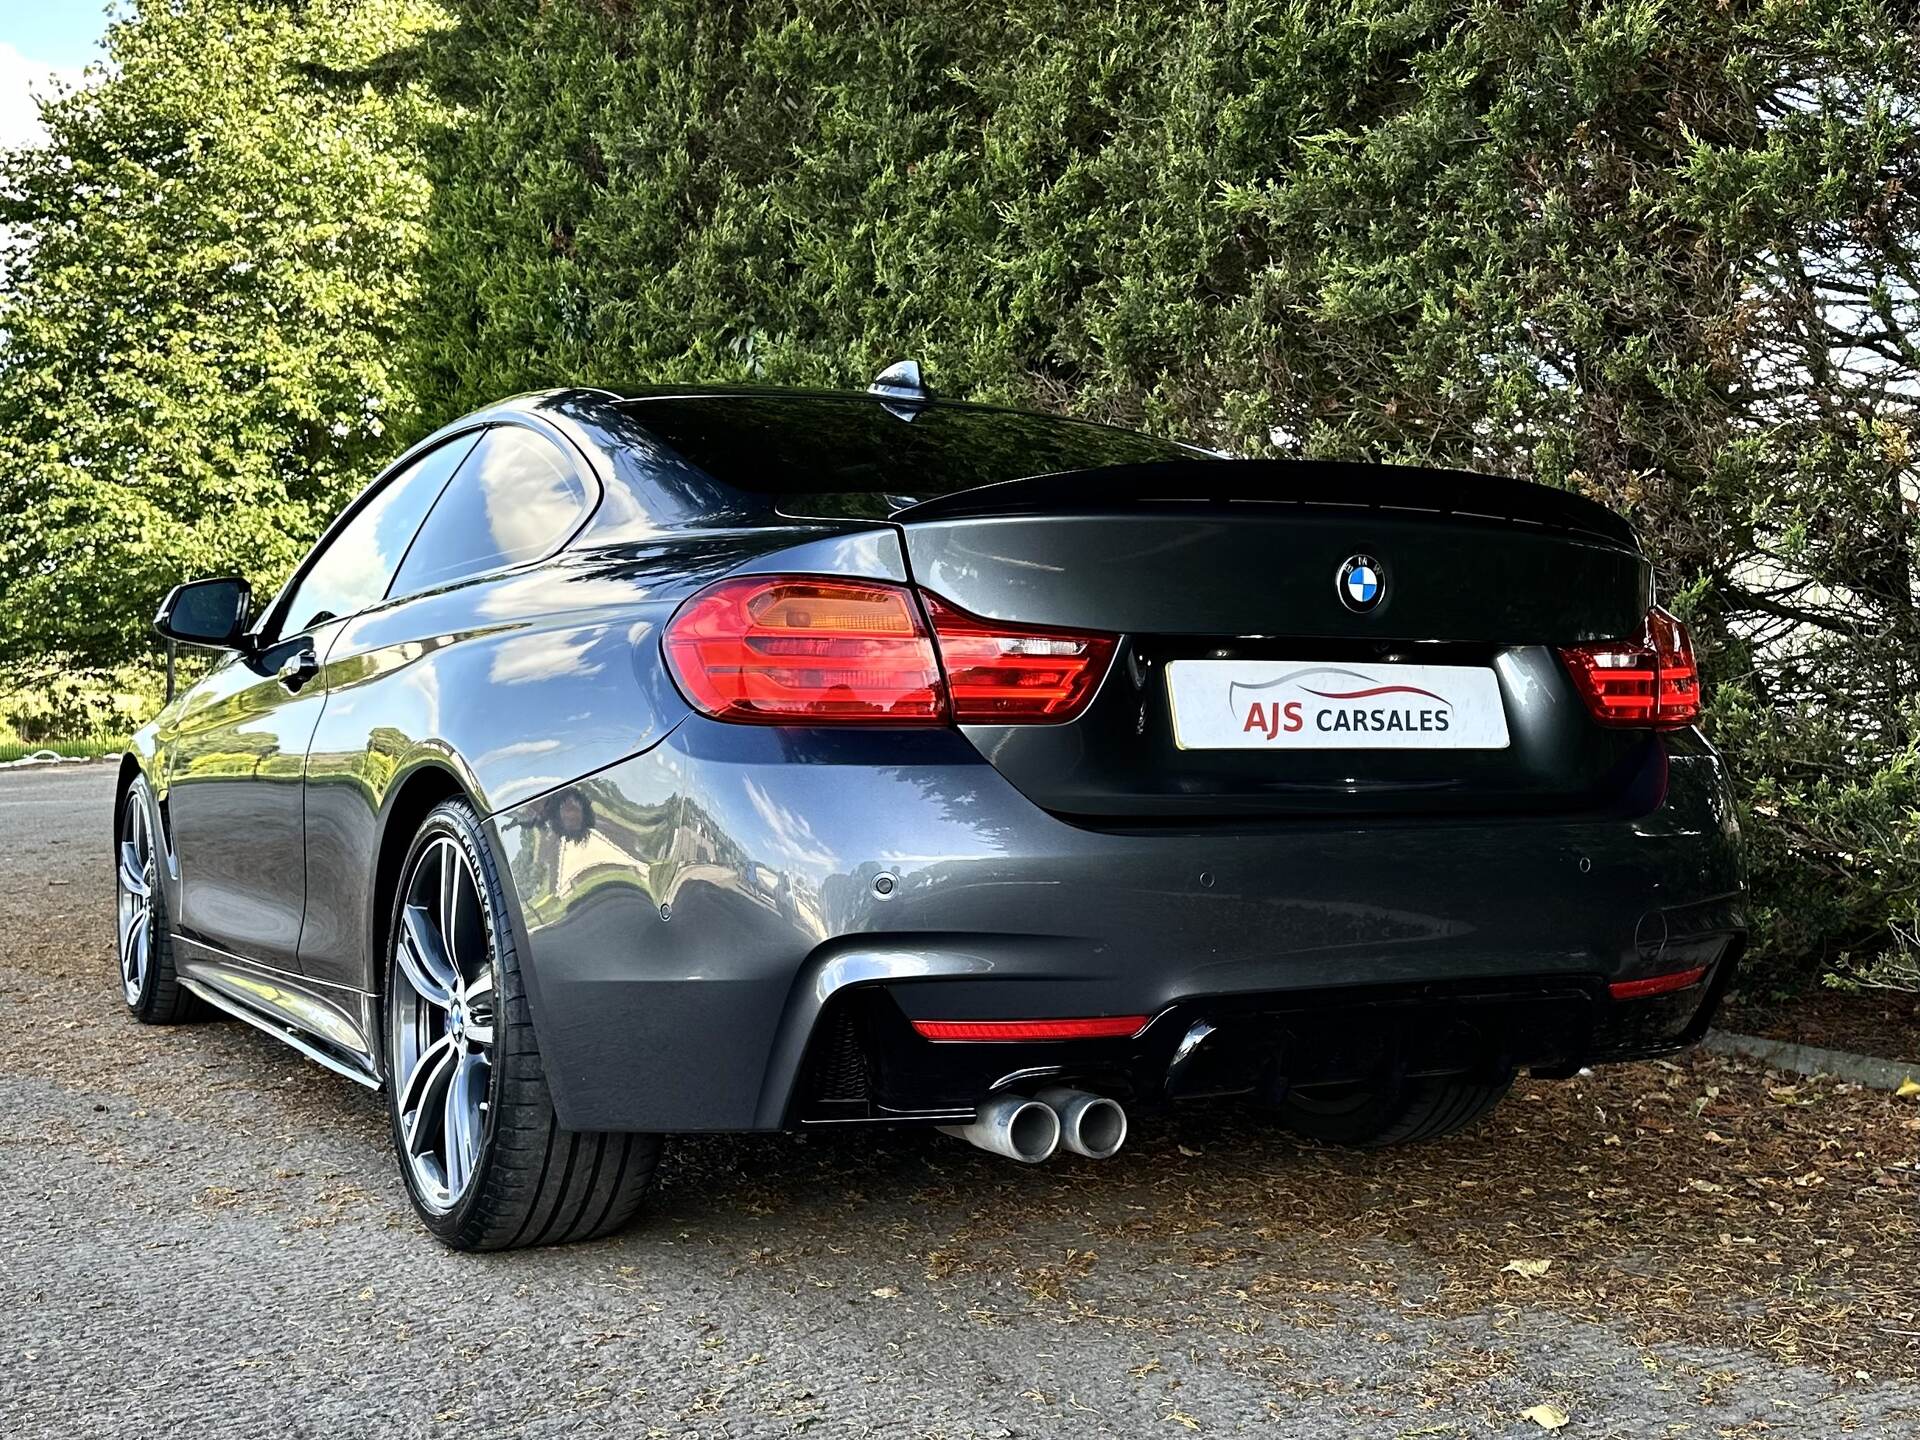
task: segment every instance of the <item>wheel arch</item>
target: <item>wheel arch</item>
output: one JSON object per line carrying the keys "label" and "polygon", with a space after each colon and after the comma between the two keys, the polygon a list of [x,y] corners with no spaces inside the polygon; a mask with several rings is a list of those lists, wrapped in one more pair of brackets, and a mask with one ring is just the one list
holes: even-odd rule
{"label": "wheel arch", "polygon": [[433,808],[449,798],[460,798],[480,809],[461,777],[450,767],[432,760],[415,765],[395,784],[381,823],[370,892],[368,949],[370,989],[384,1001],[385,955],[393,902],[406,856],[420,825]]}
{"label": "wheel arch", "polygon": [[144,776],[144,771],[138,757],[132,751],[121,755],[115,785],[113,806],[109,818],[108,854],[113,857],[116,866],[119,862],[122,823],[128,797],[135,780]]}
{"label": "wheel arch", "polygon": [[[406,768],[391,783],[380,823],[368,907],[368,989],[371,999],[369,1042],[384,1073],[384,1047],[379,1039],[385,1010],[387,974],[386,956],[392,913],[406,861],[421,825],[435,807],[452,798],[466,801],[478,819],[481,843],[490,850],[504,893],[505,908],[514,943],[525,964],[529,951],[523,918],[509,873],[509,860],[500,847],[488,810],[454,762],[436,752]],[[526,971],[528,1003],[537,1021],[542,1009],[534,976]]]}
{"label": "wheel arch", "polygon": [[109,820],[111,829],[109,839],[110,853],[117,855],[124,809],[129,792],[136,780],[145,780],[153,806],[149,819],[153,829],[155,845],[162,862],[159,866],[159,882],[163,887],[170,913],[178,913],[179,861],[174,849],[170,817],[165,797],[159,788],[153,769],[152,756],[143,756],[139,750],[131,749],[121,754],[115,784],[114,801]]}
{"label": "wheel arch", "polygon": [[122,806],[135,779],[145,775],[139,757],[129,750],[121,755],[115,786],[114,804],[111,820],[114,841],[117,845]]}

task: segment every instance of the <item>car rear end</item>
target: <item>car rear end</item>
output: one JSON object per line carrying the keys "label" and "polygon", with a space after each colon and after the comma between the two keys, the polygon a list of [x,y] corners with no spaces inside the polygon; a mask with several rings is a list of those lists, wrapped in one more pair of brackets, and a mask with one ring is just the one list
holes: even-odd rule
{"label": "car rear end", "polygon": [[[990,1096],[1063,1084],[1139,1107],[1208,1096],[1328,1093],[1330,1087],[1542,1072],[1669,1051],[1698,1037],[1739,953],[1745,922],[1735,822],[1721,763],[1694,727],[1699,693],[1685,628],[1654,605],[1649,568],[1626,526],[1598,506],[1534,486],[1433,472],[1213,460],[1166,454],[1010,483],[948,487],[891,472],[863,491],[782,484],[769,502],[790,517],[825,511],[861,542],[766,551],[680,602],[662,632],[661,658],[689,713],[659,746],[585,785],[602,810],[655,806],[650,836],[623,847],[630,873],[603,883],[595,930],[577,887],[537,895],[545,944],[628,945],[627,962],[600,955],[541,997],[572,1028],[618,1008],[651,1033],[652,1047],[593,1044],[565,1085],[583,1128],[719,1129],[884,1121],[969,1122]],[[610,942],[604,917],[625,886],[638,933]],[[849,522],[859,493],[884,496],[882,516]]]}

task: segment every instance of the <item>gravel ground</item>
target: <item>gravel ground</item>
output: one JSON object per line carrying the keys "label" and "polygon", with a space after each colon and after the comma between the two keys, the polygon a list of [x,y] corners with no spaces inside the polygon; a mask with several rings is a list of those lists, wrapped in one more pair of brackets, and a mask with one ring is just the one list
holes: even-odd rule
{"label": "gravel ground", "polygon": [[1563,1436],[1912,1436],[1920,1432],[1920,1103],[1775,1075],[1719,1057],[1623,1068],[1561,1085],[1526,1083],[1479,1133],[1416,1150],[1358,1157],[1293,1145],[1239,1111],[1143,1122],[1119,1159],[1021,1169],[933,1135],[719,1138],[676,1143],[652,1207],[628,1236],[588,1246],[481,1258],[446,1253],[415,1228],[387,1147],[381,1101],[232,1021],[146,1030],[125,1019],[113,985],[107,865],[111,766],[0,773],[0,1159],[11,1220],[0,1239],[0,1416],[12,1437],[178,1434],[790,1435],[1443,1436],[1540,1434],[1564,1412]]}

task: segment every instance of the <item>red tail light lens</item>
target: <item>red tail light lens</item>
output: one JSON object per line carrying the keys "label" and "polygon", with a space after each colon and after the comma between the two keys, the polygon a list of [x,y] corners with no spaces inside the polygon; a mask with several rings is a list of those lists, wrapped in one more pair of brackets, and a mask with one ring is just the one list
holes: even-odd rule
{"label": "red tail light lens", "polygon": [[953,715],[958,722],[991,723],[1065,722],[1082,714],[1104,676],[1118,641],[1114,635],[1015,624],[973,616],[930,594],[923,594],[946,673]]}
{"label": "red tail light lens", "polygon": [[[663,642],[672,677],[695,708],[716,719],[763,724],[831,724],[1060,723],[1082,714],[1105,673],[1117,644],[1116,636],[985,620],[904,586],[812,576],[758,576],[724,580],[693,596],[668,623]],[[931,634],[922,616],[922,601],[934,624]]]}
{"label": "red tail light lens", "polygon": [[664,648],[675,681],[696,709],[721,720],[765,724],[944,724],[949,717],[934,647],[911,594],[902,587],[819,578],[774,576],[727,579],[693,596],[676,614],[665,631]]}
{"label": "red tail light lens", "polygon": [[1683,622],[1657,606],[1648,613],[1645,633],[1640,639],[1603,642],[1560,649],[1579,692],[1596,720],[1611,727],[1680,728],[1696,721],[1701,711],[1699,684],[1690,634]]}

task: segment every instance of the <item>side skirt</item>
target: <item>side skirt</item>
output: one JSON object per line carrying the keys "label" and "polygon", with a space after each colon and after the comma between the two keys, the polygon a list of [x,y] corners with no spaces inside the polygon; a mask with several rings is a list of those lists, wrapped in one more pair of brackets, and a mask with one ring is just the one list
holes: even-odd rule
{"label": "side skirt", "polygon": [[181,983],[212,1006],[276,1038],[322,1066],[371,1089],[380,1090],[383,1084],[360,1027],[348,1019],[332,996],[324,999],[297,977],[255,966],[237,957],[222,955],[190,940],[180,947],[190,951],[179,964]]}

